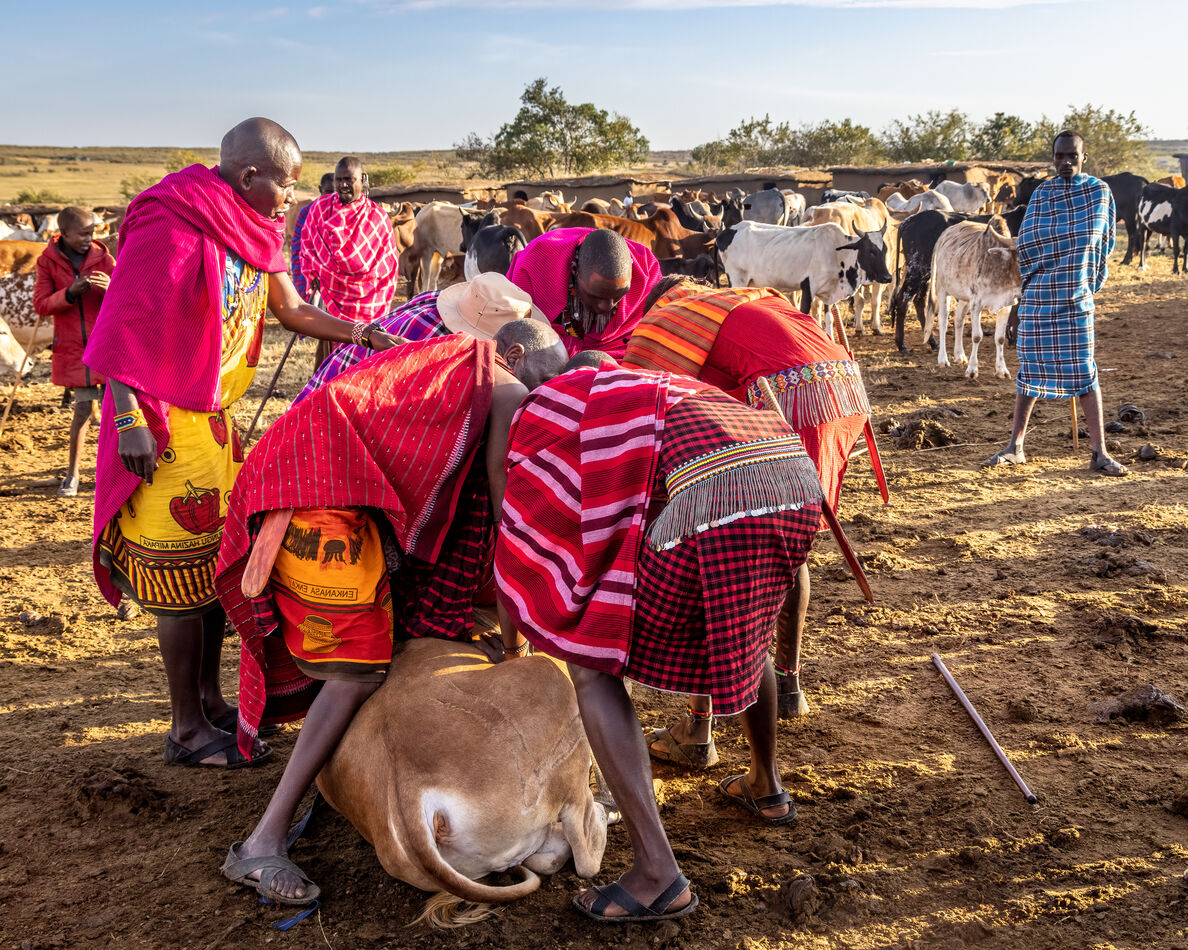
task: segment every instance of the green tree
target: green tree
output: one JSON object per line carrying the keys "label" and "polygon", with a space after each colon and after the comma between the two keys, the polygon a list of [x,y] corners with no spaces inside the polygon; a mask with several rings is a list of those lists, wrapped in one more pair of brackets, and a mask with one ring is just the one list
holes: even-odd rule
{"label": "green tree", "polygon": [[483,174],[527,173],[540,177],[550,177],[559,174],[578,174],[619,165],[638,163],[647,157],[649,142],[624,116],[599,109],[592,103],[570,104],[559,87],[548,88],[546,79],[540,78],[528,85],[521,96],[521,108],[512,121],[503,125],[491,140],[484,140],[473,132],[455,147],[459,158],[465,161],[477,161]]}
{"label": "green tree", "polygon": [[971,157],[986,160],[1031,160],[1034,149],[1035,126],[1018,116],[998,112],[971,131],[969,146]]}
{"label": "green tree", "polygon": [[968,157],[970,132],[968,116],[956,109],[945,112],[935,110],[910,116],[905,120],[895,120],[883,131],[883,145],[888,157],[895,161],[916,162],[928,160],[963,160]]}
{"label": "green tree", "polygon": [[870,128],[857,124],[847,118],[837,122],[825,120],[819,123],[802,125],[793,133],[792,140],[793,147],[789,157],[792,164],[807,167],[825,167],[837,165],[858,165],[872,163],[883,159],[882,148],[877,138]]}
{"label": "green tree", "polygon": [[1062,129],[1074,129],[1082,135],[1086,143],[1085,172],[1099,177],[1123,171],[1131,171],[1151,177],[1156,168],[1146,144],[1149,131],[1138,119],[1133,111],[1127,114],[1087,104],[1080,107],[1070,106],[1060,123],[1056,123],[1044,116],[1035,126],[1032,138],[1032,159],[1038,161],[1051,161],[1053,139]]}
{"label": "green tree", "polygon": [[48,189],[25,189],[20,191],[13,200],[16,205],[69,204],[69,199],[58,192]]}
{"label": "green tree", "polygon": [[121,179],[120,186],[120,193],[129,202],[143,191],[158,182],[162,176],[151,174],[135,174]]}
{"label": "green tree", "polygon": [[206,164],[203,156],[193,150],[183,149],[173,149],[167,157],[164,164],[167,173],[171,173],[194,164]]}

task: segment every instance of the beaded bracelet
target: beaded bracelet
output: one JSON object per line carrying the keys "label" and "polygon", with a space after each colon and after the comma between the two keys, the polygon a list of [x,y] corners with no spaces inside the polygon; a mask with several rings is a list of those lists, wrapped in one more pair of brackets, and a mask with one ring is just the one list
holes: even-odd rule
{"label": "beaded bracelet", "polygon": [[515,647],[510,647],[504,646],[504,655],[511,656],[519,657],[527,654],[531,647],[530,641],[525,641],[525,642]]}
{"label": "beaded bracelet", "polygon": [[136,428],[143,427],[147,427],[147,422],[142,411],[138,407],[127,412],[115,415],[114,422],[117,433],[121,433]]}
{"label": "beaded bracelet", "polygon": [[356,345],[364,345],[364,336],[371,324],[355,323],[351,329],[351,342]]}

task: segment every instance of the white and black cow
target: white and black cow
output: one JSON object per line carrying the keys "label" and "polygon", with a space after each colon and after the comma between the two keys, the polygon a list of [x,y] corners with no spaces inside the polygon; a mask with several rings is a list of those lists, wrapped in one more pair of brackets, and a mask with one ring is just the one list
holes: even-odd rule
{"label": "white and black cow", "polygon": [[808,314],[814,299],[828,307],[850,296],[866,282],[889,282],[882,232],[862,233],[855,238],[833,223],[811,226],[788,227],[745,221],[719,235],[717,248],[732,286],[769,286],[786,291],[801,290],[801,310]]}
{"label": "white and black cow", "polygon": [[985,185],[978,183],[960,183],[946,180],[937,183],[934,189],[937,193],[942,194],[948,199],[955,211],[970,213],[977,213],[983,209],[991,199],[990,189]]}
{"label": "white and black cow", "polygon": [[1146,269],[1147,242],[1151,233],[1165,235],[1171,239],[1173,254],[1172,274],[1179,274],[1180,238],[1184,237],[1185,270],[1188,270],[1188,188],[1174,188],[1156,183],[1145,185],[1141,193],[1138,208],[1138,241],[1140,249],[1140,269]]}

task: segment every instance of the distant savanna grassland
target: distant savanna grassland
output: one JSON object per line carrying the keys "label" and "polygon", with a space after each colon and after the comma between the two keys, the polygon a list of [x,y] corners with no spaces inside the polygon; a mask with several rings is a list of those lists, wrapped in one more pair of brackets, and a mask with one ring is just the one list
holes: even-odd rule
{"label": "distant savanna grassland", "polygon": [[[164,175],[169,168],[194,161],[217,162],[216,148],[134,147],[73,147],[0,145],[0,203],[56,203],[75,202],[91,206],[124,204],[132,196]],[[477,165],[459,160],[453,149],[437,150],[374,152],[341,152],[307,151],[299,191],[307,196],[316,193],[318,179],[344,154],[357,154],[368,170],[373,187],[428,181],[462,181],[477,176]],[[630,174],[676,176],[688,171],[689,151],[653,151],[643,167],[619,170]],[[1158,140],[1147,143],[1156,164],[1166,175],[1179,168],[1172,157],[1175,152],[1188,152],[1188,140]]]}

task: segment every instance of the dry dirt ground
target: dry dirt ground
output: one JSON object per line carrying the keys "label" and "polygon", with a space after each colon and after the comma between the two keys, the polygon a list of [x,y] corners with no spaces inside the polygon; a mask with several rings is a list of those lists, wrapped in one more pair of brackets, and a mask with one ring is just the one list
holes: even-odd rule
{"label": "dry dirt ground", "polygon": [[[1188,736],[1175,708],[1138,710],[1136,719],[1100,722],[1093,704],[1149,683],[1184,699],[1188,676],[1188,472],[1184,472],[1188,285],[1160,259],[1144,278],[1120,267],[1099,300],[1098,346],[1108,420],[1122,403],[1136,403],[1148,418],[1115,436],[1125,459],[1149,441],[1162,451],[1124,480],[1097,479],[1086,471],[1087,445],[1070,449],[1068,403],[1041,403],[1028,447],[1034,461],[1025,468],[984,472],[978,466],[1009,429],[1014,383],[938,369],[926,348],[900,357],[887,336],[857,340],[879,426],[923,418],[948,446],[924,452],[879,436],[893,504],[880,506],[868,460],[855,458],[843,497],[842,518],[868,567],[877,602],[867,607],[844,574],[832,539],[817,541],[805,672],[812,714],[780,725],[779,765],[801,815],[790,829],[762,828],[719,800],[714,784],[747,763],[738,727],[726,721],[718,731],[722,765],[702,775],[657,766],[667,832],[703,903],[691,918],[654,927],[601,928],[571,911],[576,876],[563,871],[497,918],[447,935],[408,927],[424,896],[385,876],[370,848],[341,817],[329,813],[295,849],[294,857],[324,889],[321,911],[284,933],[272,927],[290,914],[264,905],[217,874],[228,844],[248,831],[280,773],[297,727],[274,739],[280,754],[261,768],[229,773],[164,767],[160,757],[169,711],[152,624],[145,617],[121,622],[95,592],[90,573],[91,470],[73,501],[35,484],[63,467],[68,419],[43,367],[20,393],[11,431],[0,439],[0,718],[0,944],[13,947],[522,947],[827,948],[1188,947],[1184,872],[1188,865]],[[1040,798],[1028,806],[928,661],[940,653]],[[245,428],[286,336],[273,327],[259,380],[237,415]],[[645,726],[666,724],[676,702],[641,690],[636,695]],[[601,880],[625,868],[630,855],[622,828],[612,830]],[[280,388],[291,398],[313,348],[302,342]],[[224,681],[234,690],[237,650],[227,649]]]}

